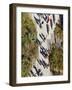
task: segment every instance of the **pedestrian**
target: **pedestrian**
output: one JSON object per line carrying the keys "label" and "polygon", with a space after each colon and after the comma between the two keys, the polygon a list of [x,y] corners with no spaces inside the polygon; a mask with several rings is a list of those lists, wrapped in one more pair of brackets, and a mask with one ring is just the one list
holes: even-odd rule
{"label": "pedestrian", "polygon": [[49,27],[47,23],[46,26],[47,32],[49,35]]}

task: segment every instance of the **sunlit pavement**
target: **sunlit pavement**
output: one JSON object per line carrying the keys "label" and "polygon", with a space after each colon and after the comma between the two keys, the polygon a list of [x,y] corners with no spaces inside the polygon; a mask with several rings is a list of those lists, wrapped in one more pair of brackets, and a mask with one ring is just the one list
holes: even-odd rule
{"label": "sunlit pavement", "polygon": [[[39,24],[37,24],[34,18],[34,15],[37,19],[38,17],[38,15],[36,14],[32,14],[32,18],[36,26],[37,34],[37,38],[42,42],[41,45],[42,46],[46,49],[49,50],[50,48],[50,44],[54,43],[55,42],[54,37],[54,31],[56,24],[57,22],[58,24],[59,15],[56,15],[55,18],[55,22],[53,22],[53,17],[51,14],[50,17],[52,20],[52,28],[50,24],[51,24],[49,20],[48,23],[42,18],[40,18],[40,21],[43,21],[42,28],[39,27]],[[40,46],[38,46],[38,52],[39,56],[38,57],[38,61],[36,59],[36,62],[33,62],[33,66],[31,70],[32,70],[32,71],[35,75],[36,76],[51,76],[52,74],[50,70],[50,66],[48,56],[45,58],[40,52]],[[39,62],[38,62],[40,60],[44,60],[45,62],[45,63],[49,66],[45,67],[44,66],[39,64]],[[46,39],[44,42],[39,35],[40,34],[42,33],[43,33],[43,34],[46,38]],[[37,70],[39,70],[40,68],[42,75],[38,75],[36,71]],[[49,33],[47,33],[47,29],[46,24],[48,24],[49,28]],[[35,65],[36,69],[34,67]],[[32,73],[31,76],[33,76]]]}

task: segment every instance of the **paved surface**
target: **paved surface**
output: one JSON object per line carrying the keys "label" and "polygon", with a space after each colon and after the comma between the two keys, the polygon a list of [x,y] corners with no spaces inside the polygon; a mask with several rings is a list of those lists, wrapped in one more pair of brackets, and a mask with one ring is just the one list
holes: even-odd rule
{"label": "paved surface", "polygon": [[[50,49],[50,43],[53,43],[54,42],[54,29],[55,29],[55,24],[56,24],[56,22],[58,22],[59,16],[57,15],[55,16],[55,23],[53,22],[53,18],[51,14],[50,17],[48,17],[52,19],[52,24],[53,25],[51,29],[51,24],[50,21],[48,23],[44,19],[40,17],[40,18],[38,16],[37,14],[32,14],[32,18],[36,26],[36,30],[37,30],[37,37],[43,43],[40,45],[43,46],[45,49],[49,50]],[[50,70],[49,61],[48,57],[44,58],[44,56],[40,53],[40,46],[38,46],[38,53],[39,53],[38,61],[36,60],[36,62],[33,63],[33,66],[35,66],[36,67],[36,69],[34,67],[32,67],[32,69],[31,69],[33,73],[35,74],[35,76],[51,76],[52,74]],[[38,18],[38,19],[40,19],[41,23],[43,21],[42,28],[39,27],[39,24],[37,24],[34,17]],[[48,66],[47,67],[44,67],[42,64],[39,64],[39,62],[38,61],[40,61],[40,60],[42,61],[43,60]],[[39,36],[39,34],[43,33],[43,35],[46,37],[46,40],[44,41],[42,40],[42,38]],[[48,24],[49,27],[49,34],[47,32],[46,24]],[[40,69],[41,70],[40,73],[42,73],[41,75],[38,75],[37,71]],[[31,74],[31,76],[34,76]],[[37,70],[37,71],[36,71]]]}

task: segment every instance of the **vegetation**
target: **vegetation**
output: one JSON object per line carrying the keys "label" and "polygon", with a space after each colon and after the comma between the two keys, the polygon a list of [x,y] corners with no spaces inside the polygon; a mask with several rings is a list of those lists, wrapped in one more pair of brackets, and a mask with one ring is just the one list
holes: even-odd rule
{"label": "vegetation", "polygon": [[24,77],[29,76],[29,72],[32,66],[32,63],[35,58],[37,58],[37,52],[38,54],[37,50],[38,52],[38,47],[36,43],[35,43],[37,36],[37,34],[35,26],[31,18],[31,15],[27,13],[21,13],[21,25],[22,23],[21,30],[21,44],[22,46],[21,51],[22,55],[21,53],[22,57],[21,65],[22,63],[21,67],[22,73],[21,71],[21,76]]}
{"label": "vegetation", "polygon": [[[49,55],[49,61],[50,61],[50,69],[52,71],[53,75],[60,75],[60,74],[63,74],[63,48],[62,47],[63,47],[63,30],[60,24],[56,24],[56,27],[54,31],[54,36],[55,36],[55,43],[54,43],[51,45],[51,51]],[[59,43],[57,46],[57,43]],[[60,46],[58,47],[58,45]],[[57,40],[58,39],[58,40]],[[59,45],[60,44],[60,45]]]}
{"label": "vegetation", "polygon": [[60,40],[62,45],[63,45],[63,30],[60,24],[56,24],[56,27],[54,31],[55,41],[55,43],[57,43],[57,39],[59,39]]}
{"label": "vegetation", "polygon": [[54,31],[55,36],[57,36],[57,38],[63,39],[63,31],[61,27],[60,28],[59,24],[56,24],[56,27]]}
{"label": "vegetation", "polygon": [[60,48],[56,47],[55,43],[54,45],[53,43],[51,46],[51,52],[49,56],[50,65],[50,69],[54,75],[58,75],[63,74],[63,50]]}

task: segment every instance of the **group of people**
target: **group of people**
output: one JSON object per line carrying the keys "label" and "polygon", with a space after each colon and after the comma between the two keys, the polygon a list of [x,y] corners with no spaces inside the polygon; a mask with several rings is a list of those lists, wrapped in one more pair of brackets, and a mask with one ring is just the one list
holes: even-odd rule
{"label": "group of people", "polygon": [[[43,33],[43,30],[46,30],[48,36],[49,35],[49,32],[50,30],[53,30],[53,26],[56,23],[56,17],[55,17],[55,14],[51,14],[51,15],[50,14],[37,13],[33,15],[34,19],[37,25],[39,26],[40,30],[42,30],[42,32],[39,33],[38,31],[38,33],[39,35],[38,36],[39,36],[39,38],[37,37],[36,42],[39,46],[40,47],[40,50],[39,53],[43,56],[41,57],[42,59],[37,59],[37,61],[36,64],[33,65],[32,69],[30,70],[31,76],[43,76],[44,75],[44,72],[42,72],[42,69],[48,69],[48,67],[50,66],[48,62],[48,55],[50,51],[44,47],[42,43],[45,43],[46,40],[47,40],[47,37],[46,37],[45,33]],[[63,26],[63,16],[62,15],[58,15],[59,17],[58,19],[60,18],[62,20],[60,21]],[[43,29],[43,24],[46,25],[46,28],[45,29]],[[37,64],[39,64],[37,65]],[[43,29],[43,30],[42,30]],[[43,57],[43,58],[42,57]],[[46,59],[47,58],[47,59]],[[47,61],[46,60],[47,60]],[[40,66],[39,65],[40,65]],[[38,67],[39,66],[39,67]],[[42,67],[41,66],[42,66]],[[48,70],[47,71],[48,71]]]}
{"label": "group of people", "polygon": [[[41,28],[43,27],[41,26],[45,23],[44,22],[46,23],[47,32],[49,35],[49,24],[47,23],[50,23],[50,27],[53,28],[53,23],[55,23],[55,15],[53,13],[52,17],[50,14],[46,14],[38,13],[35,15],[34,14],[34,18],[36,22],[39,26]],[[52,19],[53,19],[53,20],[52,21]]]}
{"label": "group of people", "polygon": [[38,63],[43,66],[44,70],[46,68],[48,68],[49,64],[48,64],[42,59],[37,59]]}
{"label": "group of people", "polygon": [[41,71],[41,69],[37,69],[37,68],[34,64],[33,67],[35,71],[34,73],[31,69],[30,71],[31,75],[35,77],[36,76],[42,76],[43,74]]}

